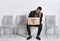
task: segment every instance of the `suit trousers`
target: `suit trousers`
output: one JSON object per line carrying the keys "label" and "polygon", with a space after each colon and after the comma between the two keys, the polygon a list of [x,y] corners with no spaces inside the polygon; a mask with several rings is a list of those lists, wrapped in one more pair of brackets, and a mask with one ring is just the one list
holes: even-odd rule
{"label": "suit trousers", "polygon": [[38,27],[38,31],[37,35],[40,35],[42,28],[42,23],[39,24],[41,25],[28,25],[27,23],[27,29],[28,35],[31,35],[31,32],[30,27],[35,26],[33,27]]}

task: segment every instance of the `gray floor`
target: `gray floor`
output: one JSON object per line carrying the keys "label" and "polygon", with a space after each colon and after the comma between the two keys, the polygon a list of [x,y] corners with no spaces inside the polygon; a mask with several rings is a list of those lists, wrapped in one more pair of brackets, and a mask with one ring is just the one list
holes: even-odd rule
{"label": "gray floor", "polygon": [[[15,38],[14,36],[10,38],[9,38],[5,36],[4,35],[4,39],[3,36],[1,39],[0,37],[0,41],[40,41],[36,39],[34,34],[32,38],[33,39],[27,40],[26,39],[27,37],[18,36]],[[60,38],[59,37],[57,38],[53,36],[49,36],[48,38],[45,38],[45,36],[41,36],[41,41],[60,41]]]}

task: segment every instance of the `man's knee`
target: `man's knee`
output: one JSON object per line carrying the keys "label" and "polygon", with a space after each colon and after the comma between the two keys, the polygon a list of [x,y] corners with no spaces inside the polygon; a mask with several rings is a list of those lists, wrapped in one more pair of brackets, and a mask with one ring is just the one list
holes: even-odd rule
{"label": "man's knee", "polygon": [[40,29],[42,29],[42,22],[39,26]]}

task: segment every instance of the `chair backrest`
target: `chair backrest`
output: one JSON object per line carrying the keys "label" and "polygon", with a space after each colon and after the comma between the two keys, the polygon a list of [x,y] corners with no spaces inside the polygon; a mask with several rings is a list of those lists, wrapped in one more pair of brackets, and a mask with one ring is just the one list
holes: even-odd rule
{"label": "chair backrest", "polygon": [[50,26],[54,26],[55,24],[55,15],[46,15],[45,20],[45,25]]}
{"label": "chair backrest", "polygon": [[26,24],[27,19],[26,15],[18,15],[16,18],[16,22],[15,20],[16,25],[25,24]]}
{"label": "chair backrest", "polygon": [[13,25],[13,16],[11,15],[9,16],[4,16],[2,21],[2,25]]}

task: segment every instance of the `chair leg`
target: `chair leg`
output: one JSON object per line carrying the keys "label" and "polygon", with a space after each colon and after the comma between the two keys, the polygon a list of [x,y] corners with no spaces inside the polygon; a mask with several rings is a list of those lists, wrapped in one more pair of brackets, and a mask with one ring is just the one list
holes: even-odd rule
{"label": "chair leg", "polygon": [[3,28],[3,35],[5,35],[5,28]]}
{"label": "chair leg", "polygon": [[46,39],[48,36],[47,35],[47,31],[45,30]]}
{"label": "chair leg", "polygon": [[56,29],[54,29],[54,37],[56,34]]}
{"label": "chair leg", "polygon": [[13,34],[16,39],[16,37],[15,28],[13,26]]}
{"label": "chair leg", "polygon": [[46,34],[46,39],[48,36],[46,32]]}
{"label": "chair leg", "polygon": [[15,29],[17,28],[13,28],[13,30],[15,38],[16,38],[16,30]]}
{"label": "chair leg", "polygon": [[0,29],[0,39],[1,37],[1,27]]}
{"label": "chair leg", "polygon": [[12,35],[11,31],[12,31],[10,27],[10,37],[12,37]]}
{"label": "chair leg", "polygon": [[48,37],[47,34],[47,28],[45,28],[45,32],[46,38]]}
{"label": "chair leg", "polygon": [[57,39],[58,37],[58,28],[56,29],[55,27],[54,32],[54,37],[56,34]]}
{"label": "chair leg", "polygon": [[58,37],[58,27],[57,29],[57,39]]}

